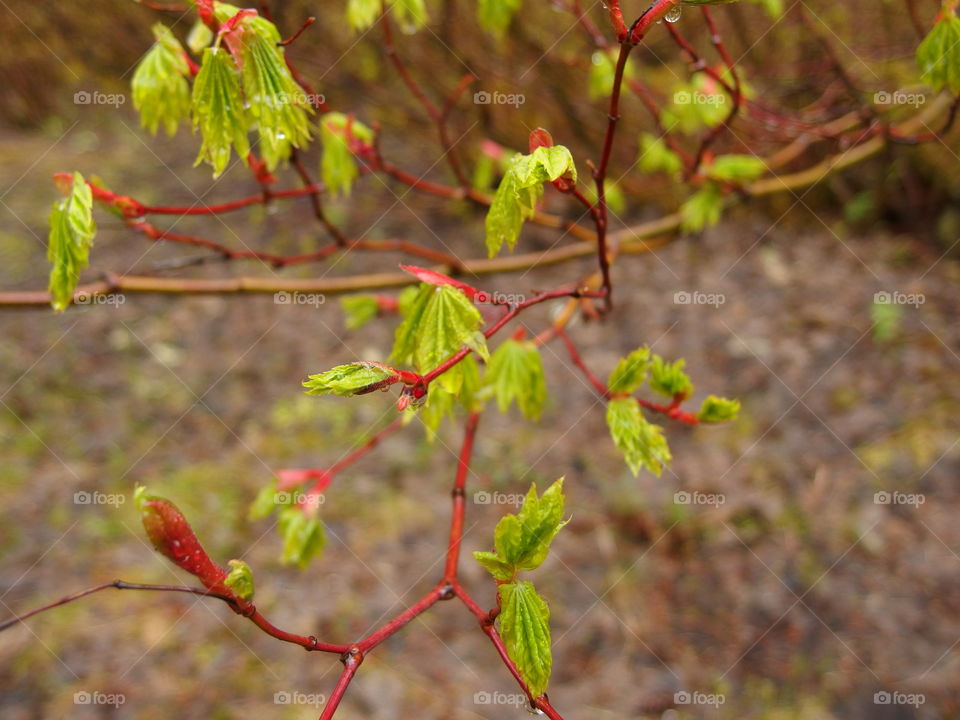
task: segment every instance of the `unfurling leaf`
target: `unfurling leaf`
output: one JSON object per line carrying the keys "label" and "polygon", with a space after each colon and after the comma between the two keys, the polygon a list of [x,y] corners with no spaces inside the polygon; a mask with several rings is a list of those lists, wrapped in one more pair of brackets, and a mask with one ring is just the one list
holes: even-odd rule
{"label": "unfurling leaf", "polygon": [[960,93],[960,19],[951,11],[949,15],[940,18],[919,46],[916,55],[916,59],[924,80],[936,91],[947,88],[954,94]]}
{"label": "unfurling leaf", "polygon": [[691,379],[683,370],[686,360],[680,359],[672,363],[664,361],[662,357],[654,354],[650,368],[650,386],[654,391],[671,398],[679,395],[688,396],[692,393],[694,388]]}
{"label": "unfurling leaf", "polygon": [[192,115],[194,128],[200,130],[202,143],[195,165],[205,161],[213,166],[214,177],[218,177],[226,168],[230,160],[231,148],[235,149],[239,157],[245,162],[250,152],[249,140],[247,135],[249,120],[241,90],[239,72],[230,54],[223,47],[212,47],[204,50],[201,68],[195,80],[192,98]]}
{"label": "unfurling leaf", "polygon": [[349,195],[354,181],[359,174],[351,145],[358,143],[366,146],[373,142],[373,133],[371,129],[347,115],[333,111],[322,116],[320,120],[320,137],[323,150],[321,165],[321,176],[324,183],[331,193]]}
{"label": "unfurling leaf", "polygon": [[341,396],[350,396],[370,392],[397,382],[400,378],[396,370],[380,363],[369,361],[361,361],[337,366],[323,373],[312,375],[302,384],[310,395],[335,394]]}
{"label": "unfurling leaf", "polygon": [[215,36],[213,32],[203,21],[198,19],[193,25],[187,35],[187,46],[194,54],[199,54],[213,42]]}
{"label": "unfurling leaf", "polygon": [[701,423],[718,423],[731,421],[736,419],[740,409],[740,402],[737,400],[732,400],[711,395],[703,401],[697,417]]}
{"label": "unfurling leaf", "polygon": [[650,360],[650,350],[646,347],[641,347],[631,353],[626,357],[621,359],[608,380],[608,389],[611,394],[630,394],[637,390],[646,381]]}
{"label": "unfurling leaf", "polygon": [[188,79],[190,72],[183,48],[169,28],[159,23],[152,26],[156,44],[143,56],[132,77],[132,97],[134,106],[140,114],[141,125],[152,134],[156,134],[162,124],[169,136],[174,135],[181,121],[190,115],[191,97]]}
{"label": "unfurling leaf", "polygon": [[540,417],[545,403],[547,394],[541,357],[533,342],[508,339],[501,344],[492,355],[483,382],[496,398],[499,412],[506,412],[511,402],[515,401],[519,409],[527,419],[535,420]]}
{"label": "unfurling leaf", "polygon": [[572,156],[566,147],[557,145],[552,147],[538,146],[530,155],[517,155],[510,162],[495,195],[485,220],[486,244],[490,257],[496,256],[505,242],[511,251],[515,246],[524,221],[533,216],[537,203],[542,195],[544,183],[555,181],[564,176],[575,182],[577,174]]}
{"label": "unfurling leaf", "polygon": [[252,572],[249,566],[241,560],[233,559],[228,562],[229,571],[224,581],[224,585],[230,589],[234,596],[244,601],[249,602],[253,600],[254,592],[254,580]]}
{"label": "unfurling leaf", "polygon": [[636,400],[628,397],[610,399],[607,408],[606,419],[612,437],[616,446],[623,454],[627,464],[633,474],[637,475],[643,466],[659,477],[663,467],[672,460],[669,449],[660,427],[649,422],[644,417]]}
{"label": "unfurling leaf", "polygon": [[179,567],[196,576],[207,589],[231,594],[223,583],[228,574],[225,569],[212,561],[203,548],[182,513],[170,502],[162,498],[148,495],[145,487],[140,486],[136,489],[134,499],[149,539],[156,550],[171,560]]}
{"label": "unfurling leaf", "polygon": [[313,112],[305,95],[294,80],[284,58],[284,48],[279,45],[281,38],[275,25],[262,17],[254,17],[243,21],[240,58],[243,89],[250,115],[256,123],[261,142],[257,148],[271,171],[288,158],[292,148],[304,146],[310,139],[308,115]]}
{"label": "unfurling leaf", "polygon": [[520,570],[535,570],[545,560],[552,540],[563,526],[564,497],[562,493],[563,478],[559,478],[538,498],[535,483],[530,489],[520,510],[515,514],[505,515],[496,525],[494,541],[495,553],[475,552],[474,557],[498,580],[512,580]]}
{"label": "unfurling leaf", "polygon": [[[405,319],[397,328],[392,359],[400,363],[412,363],[421,374],[431,371],[465,346],[476,347],[481,341],[476,334],[482,323],[482,317],[477,309],[467,298],[463,292],[449,285],[437,287],[423,283],[418,294],[405,309]],[[463,382],[463,370],[460,363],[438,377],[436,382],[444,389],[453,394],[459,393]]]}
{"label": "unfurling leaf", "polygon": [[63,312],[70,304],[82,270],[88,266],[89,253],[96,230],[92,215],[92,191],[80,173],[73,173],[69,195],[54,204],[49,217],[48,258],[52,264],[49,281],[52,308]]}
{"label": "unfurling leaf", "polygon": [[549,682],[552,666],[551,639],[549,623],[550,613],[548,606],[529,581],[499,585],[500,611],[498,618],[499,631],[509,655],[534,698],[539,697],[546,691]]}
{"label": "unfurling leaf", "polygon": [[481,27],[497,36],[502,36],[516,13],[522,5],[522,0],[478,0],[477,15]]}
{"label": "unfurling leaf", "polygon": [[315,514],[306,512],[299,507],[293,506],[282,509],[279,514],[278,524],[283,543],[281,562],[297,566],[301,569],[306,568],[310,561],[321,553],[325,544],[325,532],[322,524]]}

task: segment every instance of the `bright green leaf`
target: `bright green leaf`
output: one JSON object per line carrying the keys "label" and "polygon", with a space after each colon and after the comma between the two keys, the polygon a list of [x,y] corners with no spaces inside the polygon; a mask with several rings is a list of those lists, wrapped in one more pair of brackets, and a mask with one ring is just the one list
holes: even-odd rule
{"label": "bright green leaf", "polygon": [[351,396],[367,390],[372,386],[385,380],[399,377],[393,369],[379,363],[367,361],[361,361],[337,366],[323,373],[311,375],[302,385],[307,388],[307,394],[316,395],[335,394],[341,396]]}
{"label": "bright green leaf", "polygon": [[140,112],[141,125],[154,135],[162,124],[169,136],[174,135],[180,122],[190,116],[191,96],[188,80],[190,72],[182,47],[169,28],[157,22],[152,28],[156,41],[137,66],[132,78],[132,95],[134,107]]}
{"label": "bright green leaf", "polygon": [[72,176],[72,185],[68,196],[54,204],[49,217],[48,259],[52,264],[49,281],[52,308],[62,312],[71,304],[81,270],[87,267],[96,227],[92,215],[92,191],[81,174],[76,172]]}
{"label": "bright green leaf", "polygon": [[543,192],[543,184],[567,175],[574,182],[577,176],[575,164],[569,150],[563,146],[540,147],[528,155],[517,155],[510,162],[498,187],[485,220],[486,242],[489,255],[495,257],[505,242],[511,250],[515,247],[523,222],[533,216],[536,206]]}
{"label": "bright green leaf", "polygon": [[252,572],[249,566],[241,560],[233,559],[228,564],[230,569],[224,581],[224,585],[230,589],[236,597],[248,602],[253,600],[254,592],[254,580]]}
{"label": "bright green leaf", "polygon": [[638,403],[632,397],[610,399],[607,408],[606,419],[612,437],[616,446],[623,454],[627,464],[633,474],[637,475],[643,466],[659,477],[663,467],[672,460],[669,449],[660,427],[648,422],[643,416]]}
{"label": "bright green leaf", "polygon": [[650,351],[648,347],[641,347],[631,353],[626,357],[621,359],[608,380],[608,391],[613,394],[630,394],[637,390],[646,381],[650,360]]}
{"label": "bright green leaf", "polygon": [[475,551],[472,556],[489,572],[494,579],[502,581],[509,581],[513,579],[515,572],[514,568],[510,564],[503,560],[495,552]]}
{"label": "bright green leaf", "polygon": [[188,33],[187,40],[187,46],[194,54],[199,54],[213,42],[215,36],[213,32],[203,21],[198,19],[193,25]]}
{"label": "bright green leaf", "polygon": [[500,412],[506,412],[511,402],[516,402],[517,406],[526,418],[533,420],[539,419],[545,403],[547,394],[541,356],[535,345],[531,342],[508,339],[501,344],[492,355],[484,379],[484,383],[496,397],[497,405]]}
{"label": "bright green leaf", "polygon": [[916,55],[916,60],[924,79],[936,92],[947,87],[953,95],[960,93],[960,19],[952,12],[937,22],[919,46]]}
{"label": "bright green leaf", "polygon": [[532,484],[521,508],[517,513],[504,516],[498,523],[495,530],[495,548],[497,556],[517,570],[534,570],[546,559],[550,544],[563,525],[564,497],[562,493],[563,477],[554,483],[538,498],[535,484]]}
{"label": "bright green leaf", "polygon": [[280,511],[278,522],[280,534],[283,539],[283,548],[281,561],[286,564],[295,565],[302,569],[306,568],[312,558],[319,555],[322,551],[326,541],[323,525],[315,516],[306,514],[300,507],[292,506]]}
{"label": "bright green leaf", "polygon": [[323,150],[321,165],[321,178],[331,193],[349,195],[354,181],[359,174],[354,156],[348,143],[348,135],[358,141],[368,144],[373,142],[373,133],[371,129],[347,115],[333,111],[322,116],[320,120],[320,137]]}
{"label": "bright green leaf", "polygon": [[650,173],[655,172],[662,172],[672,175],[679,173],[682,169],[682,161],[680,157],[671,151],[664,140],[648,133],[641,133],[638,162],[638,167],[641,171]]}
{"label": "bright green leaf", "polygon": [[348,0],[346,8],[346,17],[348,25],[356,32],[361,32],[372,26],[380,16],[382,5],[382,0]]}
{"label": "bright green leaf", "polygon": [[362,294],[344,297],[340,300],[341,306],[346,316],[345,324],[347,329],[356,330],[361,328],[372,320],[376,318],[379,312],[379,303],[375,295]]}
{"label": "bright green leaf", "polygon": [[740,402],[736,400],[732,400],[711,395],[703,401],[697,417],[702,423],[719,423],[735,420],[739,412],[740,406]]}
{"label": "bright green leaf", "polygon": [[390,8],[405,32],[412,32],[420,28],[427,22],[428,16],[425,4],[425,0],[389,0]]}
{"label": "bright green leaf", "polygon": [[277,499],[278,489],[275,481],[260,490],[250,507],[248,517],[252,520],[261,519],[271,514],[277,505]]}
{"label": "bright green leaf", "polygon": [[688,198],[679,209],[682,219],[681,227],[686,232],[696,232],[717,224],[722,216],[724,201],[723,193],[718,185],[713,182],[707,182],[702,188]]}
{"label": "bright green leaf", "polygon": [[527,685],[533,697],[539,697],[547,690],[552,666],[551,639],[549,623],[550,614],[548,606],[529,580],[524,582],[505,584],[498,587],[501,609],[498,618],[499,631],[510,657]]}
{"label": "bright green leaf", "polygon": [[671,398],[678,395],[689,396],[693,391],[693,384],[688,375],[684,372],[685,360],[679,359],[672,363],[664,361],[662,357],[654,354],[650,368],[650,386],[654,391]]}
{"label": "bright green leaf", "polygon": [[233,59],[225,49],[215,47],[204,50],[202,64],[194,84],[192,99],[192,115],[194,128],[199,129],[203,141],[195,165],[205,161],[214,167],[214,177],[218,177],[226,168],[230,158],[231,146],[244,162],[251,151],[247,134],[249,120],[241,91],[239,74]]}
{"label": "bright green leaf", "polygon": [[714,180],[740,183],[756,179],[765,173],[767,166],[763,159],[752,155],[732,154],[717,156],[711,164],[704,168],[704,172]]}
{"label": "bright green leaf", "polygon": [[497,36],[502,36],[522,4],[522,0],[478,0],[477,11],[479,23],[486,30]]}

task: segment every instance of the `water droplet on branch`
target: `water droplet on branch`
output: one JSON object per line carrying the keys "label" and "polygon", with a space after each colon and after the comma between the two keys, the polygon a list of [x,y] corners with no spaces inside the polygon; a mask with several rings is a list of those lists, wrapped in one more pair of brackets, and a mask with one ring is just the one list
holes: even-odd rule
{"label": "water droplet on branch", "polygon": [[682,12],[682,5],[676,5],[669,10],[664,16],[665,20],[670,23],[675,23],[680,19]]}

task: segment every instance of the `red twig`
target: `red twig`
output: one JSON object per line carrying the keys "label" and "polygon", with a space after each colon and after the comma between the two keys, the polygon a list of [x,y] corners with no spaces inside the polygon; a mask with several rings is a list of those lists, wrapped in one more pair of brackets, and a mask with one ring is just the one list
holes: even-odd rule
{"label": "red twig", "polygon": [[444,580],[448,583],[452,583],[456,580],[465,516],[466,484],[474,442],[479,422],[479,414],[475,412],[468,416],[465,429],[463,443],[458,460],[457,471],[452,492],[452,502],[453,506],[449,538],[444,574]]}
{"label": "red twig", "polygon": [[316,21],[316,17],[311,16],[307,18],[301,27],[289,38],[278,43],[281,46],[286,46],[291,44],[298,39],[300,35]]}

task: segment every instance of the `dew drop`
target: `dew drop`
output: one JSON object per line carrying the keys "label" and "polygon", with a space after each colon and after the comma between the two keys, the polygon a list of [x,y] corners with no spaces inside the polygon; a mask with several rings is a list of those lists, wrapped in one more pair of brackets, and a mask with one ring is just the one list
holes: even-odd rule
{"label": "dew drop", "polygon": [[675,23],[680,19],[682,12],[682,6],[678,4],[670,9],[665,15],[664,18],[667,22],[671,23]]}

